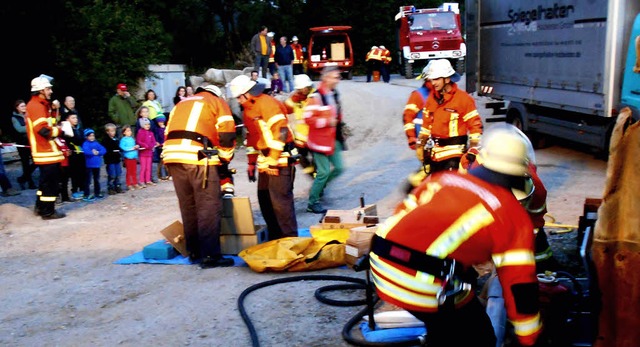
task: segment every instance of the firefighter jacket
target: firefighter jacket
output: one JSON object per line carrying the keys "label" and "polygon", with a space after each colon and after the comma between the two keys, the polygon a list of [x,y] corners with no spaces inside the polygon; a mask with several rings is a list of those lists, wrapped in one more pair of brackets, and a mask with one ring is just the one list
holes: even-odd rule
{"label": "firefighter jacket", "polygon": [[268,62],[271,63],[275,63],[275,59],[276,45],[274,41],[275,40],[270,40],[270,45],[271,49],[270,50]]}
{"label": "firefighter jacket", "polygon": [[[442,172],[431,175],[396,208],[394,215],[385,221],[376,232],[377,237],[390,241],[404,248],[392,248],[388,254],[396,254],[400,258],[409,251],[441,259],[453,259],[464,269],[490,260],[494,262],[502,287],[507,315],[514,327],[516,334],[523,345],[533,345],[541,329],[540,317],[538,309],[538,287],[534,256],[534,237],[530,220],[526,212],[508,189],[487,182],[471,175],[452,172]],[[373,246],[370,256],[372,278],[379,296],[382,300],[410,311],[436,312],[441,308],[436,297],[438,292],[445,284],[440,274],[432,274],[424,270],[419,271],[406,264],[402,265],[391,260]],[[453,307],[459,308],[470,302],[474,295],[474,289],[458,293],[453,299]]]}
{"label": "firefighter jacket", "polygon": [[294,54],[293,64],[303,64],[304,58],[303,54],[302,45],[298,43],[292,43],[291,46],[292,49]]}
{"label": "firefighter jacket", "polygon": [[64,159],[63,153],[54,140],[62,134],[61,130],[55,125],[55,121],[57,112],[52,112],[50,106],[50,102],[38,95],[33,95],[27,105],[26,113],[27,117],[27,134],[34,164],[39,165],[61,163]]}
{"label": "firefighter jacket", "polygon": [[165,131],[165,142],[163,146],[163,160],[164,164],[173,163],[200,165],[205,165],[207,161],[200,151],[204,149],[204,143],[207,142],[207,148],[214,148],[218,150],[217,155],[212,155],[208,161],[208,165],[219,165],[223,162],[228,163],[233,157],[235,145],[235,122],[228,104],[222,99],[207,91],[201,91],[193,96],[184,99],[175,106],[171,112]]}
{"label": "firefighter jacket", "polygon": [[381,53],[380,55],[381,59],[380,60],[386,65],[390,64],[391,60],[392,61],[391,53],[388,49],[384,48],[386,49],[381,49]]}
{"label": "firefighter jacket", "polygon": [[429,89],[428,82],[425,82],[420,88],[413,91],[410,95],[403,112],[403,128],[408,139],[417,139],[418,135],[417,131],[422,126],[423,122],[422,116],[423,110],[426,105],[426,101],[429,94]]}
{"label": "firefighter jacket", "polygon": [[382,50],[378,48],[377,48],[370,50],[366,55],[365,61],[374,60],[381,61],[383,60],[382,55]]}
{"label": "firefighter jacket", "polygon": [[288,124],[286,107],[283,103],[268,95],[261,94],[253,97],[242,105],[244,110],[243,119],[247,132],[246,141],[248,161],[251,164],[255,163],[256,159],[260,162],[265,162],[270,166],[285,167],[295,163],[291,161],[294,135]]}
{"label": "firefighter jacket", "polygon": [[[337,132],[337,125],[342,122],[342,114],[340,104],[335,96],[335,91],[328,91],[322,82],[318,88],[317,92],[309,95],[307,104],[304,110],[304,118],[306,123],[309,127],[307,146],[310,150],[328,155],[334,154]],[[335,102],[331,102],[328,98],[334,98]],[[332,120],[336,120],[335,125],[331,125]]]}
{"label": "firefighter jacket", "polygon": [[432,151],[431,160],[437,162],[461,156],[465,153],[467,140],[476,145],[480,140],[483,129],[482,120],[476,108],[473,98],[465,92],[459,89],[456,83],[451,83],[452,88],[450,92],[441,94],[441,99],[437,99],[436,93],[432,91],[427,99],[423,117],[423,125],[420,131],[419,138],[423,140],[431,136],[435,141],[435,146]]}
{"label": "firefighter jacket", "polygon": [[285,105],[289,114],[293,114],[293,118],[290,122],[294,133],[294,141],[297,148],[306,148],[306,144],[308,139],[309,129],[309,125],[305,123],[304,114],[304,109],[308,102],[308,96],[316,91],[312,90],[310,94],[305,94],[299,90],[297,90],[285,101]]}

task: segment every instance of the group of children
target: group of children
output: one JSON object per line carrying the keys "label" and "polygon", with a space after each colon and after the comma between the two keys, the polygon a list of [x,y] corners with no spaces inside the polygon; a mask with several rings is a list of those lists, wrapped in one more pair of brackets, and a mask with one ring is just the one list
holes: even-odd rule
{"label": "group of children", "polygon": [[[93,129],[84,129],[84,140],[80,148],[75,148],[76,152],[80,151],[84,154],[85,162],[85,182],[82,195],[72,194],[75,199],[90,202],[104,197],[100,183],[100,169],[104,161],[107,174],[107,187],[109,195],[123,193],[128,190],[142,189],[156,184],[152,179],[152,173],[153,161],[157,162],[157,176],[159,180],[165,181],[171,179],[162,161],[162,149],[166,119],[164,115],[160,114],[153,119],[154,127],[148,117],[149,109],[144,105],[137,111],[138,115],[137,130],[134,135],[134,128],[129,125],[124,125],[121,130],[123,136],[118,138],[116,125],[111,123],[104,125],[106,136],[102,142],[96,141],[96,135]],[[61,194],[63,201],[68,200],[68,180],[62,180]],[[58,144],[68,158],[72,151],[63,141]],[[125,172],[126,190],[121,187],[121,177],[124,166]],[[62,165],[64,174],[65,169],[68,165],[68,159]],[[93,180],[93,194],[91,194],[91,184]],[[138,162],[141,166],[138,174]]]}

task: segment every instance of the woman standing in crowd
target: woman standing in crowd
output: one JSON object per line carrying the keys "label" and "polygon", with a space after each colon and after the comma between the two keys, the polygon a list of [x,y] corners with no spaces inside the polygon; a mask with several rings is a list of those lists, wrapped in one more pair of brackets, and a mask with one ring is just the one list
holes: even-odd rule
{"label": "woman standing in crowd", "polygon": [[[13,115],[12,113],[13,137],[14,141],[19,145],[28,146],[29,144],[27,136],[26,123],[26,102],[20,99],[15,101]],[[31,175],[36,168],[32,161],[31,152],[29,147],[18,147],[17,149],[19,154],[22,168],[22,176],[18,177],[17,181],[23,191],[27,184],[29,189],[37,189]]]}

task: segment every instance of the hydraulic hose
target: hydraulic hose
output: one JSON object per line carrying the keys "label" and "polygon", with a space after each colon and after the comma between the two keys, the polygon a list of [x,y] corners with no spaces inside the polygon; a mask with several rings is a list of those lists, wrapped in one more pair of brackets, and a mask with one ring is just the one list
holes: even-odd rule
{"label": "hydraulic hose", "polygon": [[[330,285],[320,288],[315,291],[314,296],[321,302],[335,306],[354,306],[367,304],[367,300],[358,300],[340,301],[326,298],[322,295],[327,291],[343,290],[364,289],[373,293],[373,289],[370,283],[362,279],[345,276],[331,275],[301,275],[271,280],[255,284],[245,289],[238,298],[238,309],[243,320],[249,331],[252,342],[252,346],[256,347],[260,346],[257,333],[244,307],[243,303],[246,297],[251,293],[259,289],[274,285],[299,281],[339,281],[348,282],[352,284]],[[353,328],[366,314],[371,313],[373,309],[373,305],[379,301],[378,297],[373,297],[370,303],[347,322],[342,331],[343,339],[350,344],[358,346],[383,346],[390,347],[411,346],[422,345],[421,339],[412,339],[407,341],[378,343],[365,341],[357,339],[351,336],[351,332]]]}

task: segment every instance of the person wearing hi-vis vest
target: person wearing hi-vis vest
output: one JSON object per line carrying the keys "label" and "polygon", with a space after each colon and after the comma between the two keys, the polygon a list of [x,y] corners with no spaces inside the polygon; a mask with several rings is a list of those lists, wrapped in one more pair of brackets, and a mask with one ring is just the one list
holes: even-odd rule
{"label": "person wearing hi-vis vest", "polygon": [[51,82],[52,78],[44,74],[31,80],[31,98],[27,104],[26,114],[27,118],[27,134],[34,164],[38,166],[40,175],[34,212],[44,220],[64,218],[66,214],[55,211],[55,202],[59,192],[59,186],[61,175],[61,164],[64,159],[64,154],[56,144],[54,140],[63,134],[60,125],[55,124],[60,105],[56,100],[50,102],[53,91]]}
{"label": "person wearing hi-vis vest", "polygon": [[223,98],[220,89],[214,85],[206,84],[196,88],[195,95],[179,102],[172,110],[165,130],[165,142],[163,146],[163,160],[171,175],[178,200],[183,224],[187,250],[193,263],[199,262],[201,268],[233,266],[233,259],[223,257],[221,253],[220,236],[222,212],[222,200],[218,167],[231,161],[234,155],[235,143],[235,123],[229,106]]}
{"label": "person wearing hi-vis vest", "polygon": [[474,292],[478,275],[472,266],[490,261],[494,263],[501,283],[507,315],[519,343],[524,346],[533,346],[542,330],[539,308],[535,258],[533,226],[525,208],[533,194],[533,183],[529,174],[528,143],[508,126],[487,133],[479,153],[482,164],[469,170],[466,174],[455,171],[442,171],[429,176],[398,205],[393,215],[378,228],[371,244],[370,263],[373,282],[379,298],[406,310],[424,323],[427,331],[426,344],[431,347],[460,346],[492,347],[496,346],[496,337],[488,315]]}
{"label": "person wearing hi-vis vest", "polygon": [[267,225],[269,241],[284,237],[298,237],[298,227],[295,211],[293,189],[295,174],[295,166],[297,162],[298,156],[294,143],[293,133],[288,124],[286,108],[283,103],[269,95],[262,93],[267,86],[252,80],[247,75],[239,75],[229,82],[228,87],[231,97],[236,98],[243,109],[243,122],[247,131],[246,138],[246,146],[248,163],[247,172],[250,182],[256,182],[256,168],[258,172],[257,183],[257,193],[261,212]]}

